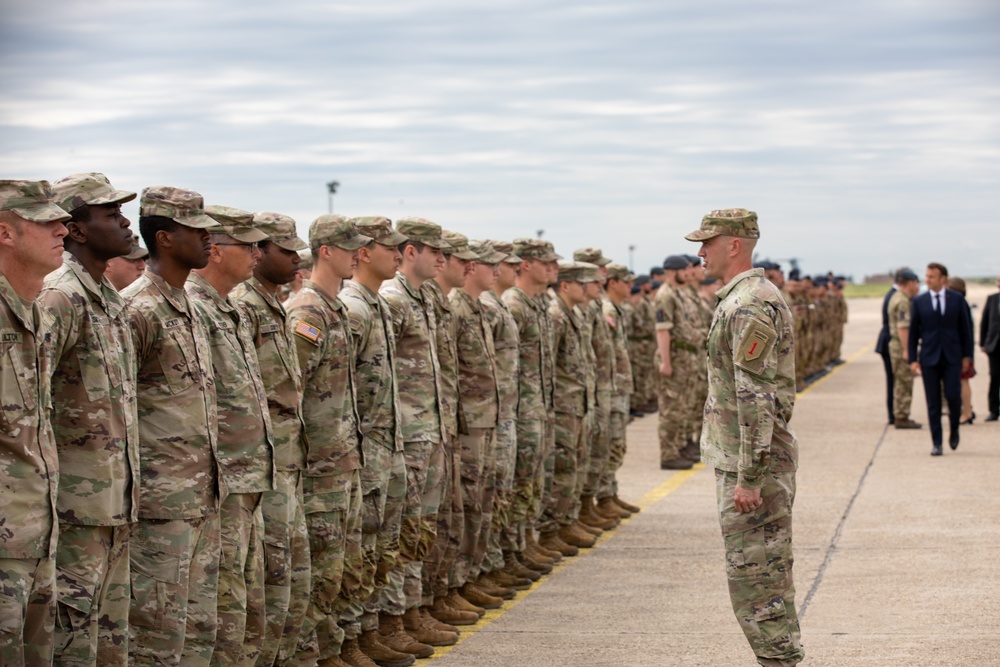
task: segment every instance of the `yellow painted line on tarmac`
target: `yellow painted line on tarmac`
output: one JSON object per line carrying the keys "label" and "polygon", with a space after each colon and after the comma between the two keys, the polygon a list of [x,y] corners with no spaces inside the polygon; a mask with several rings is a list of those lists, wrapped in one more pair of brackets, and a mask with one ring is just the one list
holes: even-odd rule
{"label": "yellow painted line on tarmac", "polygon": [[[501,608],[487,611],[477,624],[470,626],[459,626],[460,634],[457,643],[451,646],[435,647],[435,653],[426,660],[432,660],[442,657],[464,641],[490,625],[523,601],[538,588],[543,585],[555,574],[579,561],[602,544],[614,537],[617,529],[600,535],[592,549],[581,549],[579,556],[564,558],[554,567],[552,572],[533,583],[530,588],[519,592],[513,599],[505,601]],[[692,469],[675,473],[658,486],[647,493],[635,504],[644,510],[653,506],[674,491],[705,467],[703,463],[697,463]],[[629,518],[622,521],[619,528],[633,519]]]}
{"label": "yellow painted line on tarmac", "polygon": [[813,389],[821,384],[838,371],[859,358],[864,354],[869,352],[874,349],[875,343],[874,341],[859,349],[853,354],[842,364],[833,368],[820,378],[809,385],[796,395],[800,397],[808,393]]}

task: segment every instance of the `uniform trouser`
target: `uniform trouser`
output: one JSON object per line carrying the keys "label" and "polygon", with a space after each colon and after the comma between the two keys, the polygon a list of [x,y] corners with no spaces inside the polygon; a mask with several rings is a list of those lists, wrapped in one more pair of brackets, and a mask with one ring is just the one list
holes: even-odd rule
{"label": "uniform trouser", "polygon": [[461,544],[464,527],[460,477],[461,461],[457,435],[449,435],[444,439],[441,496],[437,517],[437,531],[434,544],[422,566],[422,606],[432,605],[435,597],[447,595],[449,588],[457,586],[449,581]]}
{"label": "uniform trouser", "polygon": [[309,536],[312,583],[309,608],[303,624],[296,659],[299,664],[307,665],[339,655],[344,633],[338,624],[347,602],[359,586],[358,576],[361,556],[361,488],[359,471],[355,469],[326,476],[303,476],[303,497],[307,528]]}
{"label": "uniform trouser", "polygon": [[51,664],[53,655],[53,640],[56,609],[55,558],[29,559],[1,558],[0,563],[0,577],[3,581],[0,591],[0,664],[13,667]]}
{"label": "uniform trouser", "polygon": [[484,573],[505,567],[504,553],[517,551],[518,540],[517,531],[511,520],[511,511],[514,498],[513,487],[515,460],[517,452],[515,419],[501,419],[496,430],[496,445],[495,472],[493,480],[494,492],[492,519],[489,534],[489,542],[483,568]]}
{"label": "uniform trouser", "polygon": [[382,591],[381,609],[391,615],[402,615],[406,609],[419,607],[421,600],[422,561],[428,556],[436,538],[436,524],[444,475],[444,448],[442,442],[410,441],[404,443],[404,457],[407,477],[406,492],[401,521],[400,538],[400,561],[390,573],[388,582]]}
{"label": "uniform trouser", "polygon": [[596,496],[601,477],[607,467],[610,454],[610,426],[612,395],[610,391],[598,391],[593,413],[593,420],[588,440],[589,446],[589,455],[586,465],[581,469],[580,480],[582,484],[581,495]]}
{"label": "uniform trouser", "polygon": [[688,387],[691,375],[697,371],[694,354],[679,350],[673,350],[672,359],[672,376],[659,375],[658,396],[658,431],[661,463],[678,458],[688,439],[688,428],[692,422],[690,418],[692,399]]}
{"label": "uniform trouser", "polygon": [[454,566],[456,585],[461,586],[478,577],[486,554],[492,518],[496,453],[496,428],[468,428],[468,433],[458,435],[461,460],[460,477],[464,523],[464,527],[460,550]]}
{"label": "uniform trouser", "polygon": [[738,477],[736,473],[716,469],[716,484],[720,521],[726,552],[726,568],[731,600],[734,612],[760,664],[775,667],[794,665],[803,659],[793,580],[792,525],[792,508],[795,492],[795,472],[769,474],[761,490],[762,506],[753,512],[739,514],[734,507],[733,496]]}
{"label": "uniform trouser", "polygon": [[221,555],[220,517],[218,513],[206,517],[189,519],[141,519],[133,528],[130,540],[131,598],[129,614],[129,660],[132,665],[169,665],[200,666],[209,664],[216,640],[218,575]]}
{"label": "uniform trouser", "polygon": [[577,478],[586,437],[586,416],[557,412],[555,416],[554,433],[555,438],[553,462],[551,491],[546,503],[539,529],[542,533],[553,532],[573,523],[572,509],[579,498],[577,491]]}
{"label": "uniform trouser", "polygon": [[108,526],[86,526],[60,522],[59,540],[56,557],[56,577],[57,611],[54,640],[56,665],[78,665],[125,666],[128,661],[128,621],[130,594],[129,553],[130,525]]}
{"label": "uniform trouser", "polygon": [[630,398],[628,394],[615,394],[612,399],[609,427],[610,448],[607,466],[602,474],[596,495],[598,499],[617,496],[618,490],[616,474],[623,464],[627,450],[626,435]]}
{"label": "uniform trouser", "polygon": [[216,646],[211,659],[212,666],[254,665],[260,653],[266,626],[264,591],[263,519],[260,507],[261,492],[249,493],[230,493],[225,496],[220,507],[221,537],[221,555],[219,569]]}
{"label": "uniform trouser", "polygon": [[901,347],[897,350],[895,345],[890,345],[890,356],[893,374],[893,380],[892,384],[893,390],[894,419],[900,421],[908,419],[910,415],[912,402],[912,393],[914,378],[910,367],[905,358]]}
{"label": "uniform trouser", "polygon": [[374,429],[364,436],[365,463],[360,472],[362,500],[361,530],[362,568],[357,594],[349,600],[340,621],[347,639],[357,638],[361,632],[378,628],[377,609],[369,612],[366,620],[365,604],[376,594],[376,589],[396,563],[399,545],[399,521],[405,489],[405,469],[402,452],[395,451],[393,433]]}
{"label": "uniform trouser", "polygon": [[265,636],[256,667],[271,667],[274,663],[283,664],[290,660],[295,653],[302,624],[309,605],[311,581],[309,544],[302,498],[302,473],[298,471],[275,471],[275,490],[263,492],[261,500],[261,508],[264,527],[264,594],[266,622]]}
{"label": "uniform trouser", "polygon": [[694,378],[692,396],[690,439],[693,443],[700,443],[704,420],[704,408],[708,395],[708,383],[707,366],[703,362],[698,364],[697,373]]}
{"label": "uniform trouser", "polygon": [[[540,471],[540,480],[537,486],[538,495],[535,500],[534,523],[541,532],[545,523],[545,514],[550,503],[555,485],[556,455],[556,445],[557,417],[555,411],[547,412],[545,424],[544,450],[542,454],[542,465]],[[550,529],[555,530],[560,527],[556,525]],[[581,429],[584,422],[581,421]],[[586,420],[582,416],[581,420]]]}
{"label": "uniform trouser", "polygon": [[509,521],[517,533],[515,549],[519,552],[525,548],[528,531],[532,529],[537,513],[536,498],[541,498],[541,490],[538,486],[542,483],[545,446],[546,418],[543,410],[534,414],[519,414],[516,423],[516,450],[513,481],[513,499],[511,504]]}

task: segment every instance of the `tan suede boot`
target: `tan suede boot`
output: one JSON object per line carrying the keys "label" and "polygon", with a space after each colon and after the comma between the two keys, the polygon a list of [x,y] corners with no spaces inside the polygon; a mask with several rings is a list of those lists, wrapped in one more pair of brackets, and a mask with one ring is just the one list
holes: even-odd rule
{"label": "tan suede boot", "polygon": [[562,540],[558,532],[542,533],[539,539],[539,544],[546,549],[554,550],[558,550],[562,555],[567,557],[578,555],[578,548]]}
{"label": "tan suede boot", "polygon": [[[438,630],[455,634],[459,634],[459,629],[455,626],[438,620],[431,615],[430,612],[431,607],[425,606],[421,606],[419,610],[420,615],[423,620],[424,624],[431,628]],[[404,629],[405,627],[405,618],[404,620]]]}
{"label": "tan suede boot", "polygon": [[434,629],[425,624],[418,608],[411,608],[406,611],[402,618],[404,631],[417,642],[431,646],[448,646],[457,643],[458,633],[447,632]]}
{"label": "tan suede boot", "polygon": [[625,510],[633,514],[638,514],[641,510],[641,508],[633,504],[627,502],[623,500],[616,494],[613,498],[614,502]]}
{"label": "tan suede boot", "polygon": [[526,540],[527,545],[526,550],[533,556],[540,554],[549,558],[556,562],[560,561],[563,556],[561,552],[543,547],[535,538],[531,531]]}
{"label": "tan suede boot", "polygon": [[[340,656],[333,656],[318,663],[316,667],[354,667],[353,665],[342,660]],[[367,667],[366,663],[360,667]],[[370,665],[375,663],[369,661]]]}
{"label": "tan suede boot", "polygon": [[525,552],[523,552],[519,555],[519,559],[522,565],[541,574],[548,574],[553,570],[553,566],[547,561],[543,561],[537,560]]}
{"label": "tan suede boot", "polygon": [[572,525],[577,531],[592,535],[596,538],[603,534],[604,530],[600,528],[582,523],[578,518]]}
{"label": "tan suede boot", "polygon": [[524,566],[519,559],[520,554],[510,553],[505,555],[505,571],[510,575],[530,580],[531,581],[537,581],[541,578],[541,574],[531,569]]}
{"label": "tan suede boot", "polygon": [[597,528],[603,530],[610,530],[616,527],[620,521],[617,517],[613,519],[602,516],[596,511],[593,496],[581,496],[581,510],[579,516],[579,521],[586,527]]}
{"label": "tan suede boot", "polygon": [[440,622],[454,626],[461,626],[474,625],[480,620],[480,614],[472,611],[463,611],[452,607],[448,605],[445,598],[436,598],[433,605],[429,610],[429,614],[434,618]]}
{"label": "tan suede boot", "polygon": [[614,516],[620,519],[625,519],[630,518],[632,514],[617,504],[612,497],[606,497],[598,500],[596,508],[599,513],[605,516]]}
{"label": "tan suede boot", "polygon": [[431,646],[418,642],[404,631],[402,616],[389,615],[382,612],[379,616],[379,643],[395,651],[408,654],[420,658],[428,657],[433,654],[434,650]]}
{"label": "tan suede boot", "polygon": [[485,609],[472,603],[467,599],[461,595],[459,589],[450,589],[448,595],[444,600],[448,606],[461,611],[470,611],[475,613],[481,618],[485,613]]}
{"label": "tan suede boot", "polygon": [[568,544],[576,547],[585,548],[593,547],[596,542],[596,537],[571,524],[562,527],[559,532],[559,538]]}
{"label": "tan suede boot", "polygon": [[523,578],[514,576],[502,569],[491,571],[490,577],[494,582],[503,587],[515,590],[525,590],[531,587],[532,581],[527,578]]}
{"label": "tan suede boot", "polygon": [[492,596],[480,589],[474,584],[470,582],[464,585],[461,591],[461,596],[473,604],[486,609],[496,609],[502,607],[503,599],[498,597]]}
{"label": "tan suede boot", "polygon": [[[356,641],[357,648],[369,659],[374,663],[382,667],[409,667],[416,659],[411,654],[394,650],[383,643],[383,638],[377,630],[371,630],[362,633]],[[342,647],[342,656],[345,651]],[[345,648],[347,643],[345,640]]]}
{"label": "tan suede boot", "polygon": [[512,599],[516,594],[515,590],[499,586],[486,575],[482,575],[474,581],[476,587],[489,595],[503,599]]}

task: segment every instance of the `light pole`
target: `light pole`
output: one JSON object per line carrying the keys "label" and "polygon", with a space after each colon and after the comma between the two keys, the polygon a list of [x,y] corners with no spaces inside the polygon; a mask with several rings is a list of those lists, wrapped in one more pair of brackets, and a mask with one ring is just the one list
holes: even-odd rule
{"label": "light pole", "polygon": [[332,214],[333,212],[333,200],[339,186],[340,185],[338,181],[334,180],[327,183],[326,184],[328,191],[328,212]]}
{"label": "light pole", "polygon": [[636,246],[634,245],[628,245],[629,259],[629,271],[634,274],[634,266],[633,257]]}
{"label": "light pole", "polygon": [[543,236],[545,232],[545,230],[544,229],[540,229],[536,231],[537,237],[539,239],[541,239]]}

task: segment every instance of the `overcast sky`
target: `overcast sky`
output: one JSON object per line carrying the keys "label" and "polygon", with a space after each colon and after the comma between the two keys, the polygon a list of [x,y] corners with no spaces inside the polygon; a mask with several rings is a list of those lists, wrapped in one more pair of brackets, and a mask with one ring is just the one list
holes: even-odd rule
{"label": "overcast sky", "polygon": [[[901,265],[944,261],[955,275],[995,275],[1000,269],[1000,6],[995,0],[704,1],[620,0],[602,2],[409,0],[252,2],[233,1],[0,0],[0,177],[56,179],[78,171],[103,171],[118,188],[136,190],[155,183],[198,189],[209,203],[290,214],[305,237],[311,220],[328,210],[326,181],[340,181],[334,211],[351,215],[423,216],[472,238],[534,236],[541,229],[564,256],[581,246],[595,246],[625,264],[633,244],[635,268],[643,273],[668,254],[697,250],[682,238],[712,208],[742,206],[759,212],[762,257],[799,258],[805,273],[836,271],[861,276]],[[135,223],[137,206],[125,208]]]}

